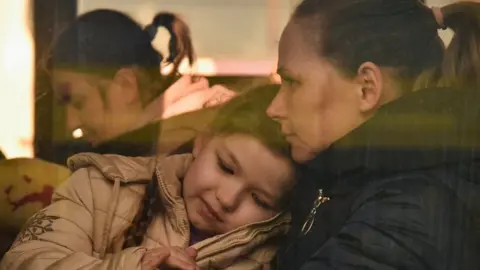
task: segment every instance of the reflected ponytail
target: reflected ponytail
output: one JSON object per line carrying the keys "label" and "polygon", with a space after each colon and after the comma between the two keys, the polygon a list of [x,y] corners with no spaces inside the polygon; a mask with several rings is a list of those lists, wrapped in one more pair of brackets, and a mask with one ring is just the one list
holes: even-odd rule
{"label": "reflected ponytail", "polygon": [[[166,12],[158,13],[147,27],[143,28],[128,15],[114,10],[104,9],[98,9],[81,15],[67,27],[57,36],[51,50],[43,59],[53,58],[55,68],[64,69],[97,75],[107,78],[113,78],[118,71],[123,68],[132,68],[136,73],[139,85],[142,104],[146,105],[159,96],[172,84],[181,61],[186,57],[192,65],[195,57],[189,29],[186,23],[174,14]],[[170,32],[169,49],[169,55],[162,55],[151,45],[159,27],[164,27]],[[159,71],[162,62],[167,62],[173,65],[172,73],[162,76]]]}
{"label": "reflected ponytail", "polygon": [[[169,32],[171,36],[169,43],[169,56],[160,55],[161,59],[173,65],[172,71],[165,77],[161,77],[161,85],[154,88],[156,92],[151,97],[149,101],[159,96],[175,79],[181,61],[186,57],[191,66],[195,59],[195,55],[191,39],[190,32],[188,25],[175,14],[167,12],[161,12],[155,16],[151,24],[147,25],[144,30],[150,36],[150,41],[154,40],[159,27],[165,27]],[[158,192],[158,181],[155,174],[152,179],[146,187],[144,196],[141,203],[139,210],[125,233],[125,238],[123,248],[138,246],[142,244],[145,235],[155,216],[159,214],[164,210],[162,207]],[[158,76],[156,70],[152,77]]]}
{"label": "reflected ponytail", "polygon": [[154,18],[151,23],[145,27],[145,31],[149,34],[152,42],[155,38],[159,27],[165,27],[171,36],[168,46],[169,50],[169,56],[161,56],[164,61],[173,65],[172,71],[164,79],[163,85],[168,87],[172,83],[175,78],[175,76],[178,72],[179,66],[184,57],[188,59],[189,65],[193,65],[196,56],[194,50],[191,38],[190,30],[187,24],[177,15],[169,12],[159,12]]}

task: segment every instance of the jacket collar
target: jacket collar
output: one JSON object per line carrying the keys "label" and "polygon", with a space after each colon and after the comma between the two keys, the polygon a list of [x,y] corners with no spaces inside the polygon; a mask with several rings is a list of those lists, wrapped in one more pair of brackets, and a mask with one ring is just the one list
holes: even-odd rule
{"label": "jacket collar", "polygon": [[112,182],[119,181],[121,185],[145,184],[152,180],[154,173],[156,173],[159,189],[159,197],[171,199],[163,202],[172,208],[174,202],[183,202],[181,195],[181,182],[185,174],[193,159],[191,154],[185,154],[168,156],[148,157],[128,157],[117,155],[104,155],[93,153],[83,153],[75,155],[68,159],[67,163],[69,168],[73,171],[86,167],[95,167],[107,180]]}
{"label": "jacket collar", "polygon": [[155,158],[149,157],[136,157],[134,158],[111,154],[104,155],[95,153],[80,153],[82,154],[77,154],[71,157],[67,160],[67,165],[72,172],[73,172],[82,168],[92,167],[99,171],[108,181],[120,181],[121,185],[139,183],[144,183],[151,179],[156,164]]}
{"label": "jacket collar", "polygon": [[[328,188],[350,179],[349,175],[367,174],[384,175],[401,172],[430,168],[451,163],[472,162],[480,156],[480,105],[480,92],[472,90],[457,90],[446,88],[434,88],[411,93],[381,108],[376,115],[361,126],[333,144],[333,145],[305,165],[307,173],[317,175],[317,185],[321,188]],[[345,185],[365,185],[365,180],[355,179]]]}

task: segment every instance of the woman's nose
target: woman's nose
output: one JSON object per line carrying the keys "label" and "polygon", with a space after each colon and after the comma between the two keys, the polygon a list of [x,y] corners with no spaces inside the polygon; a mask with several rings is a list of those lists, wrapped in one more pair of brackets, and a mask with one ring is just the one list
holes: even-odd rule
{"label": "woman's nose", "polygon": [[216,192],[216,197],[223,211],[228,212],[234,212],[239,205],[240,204],[243,191],[243,185],[233,178],[229,180],[224,180],[222,184],[219,187]]}
{"label": "woman's nose", "polygon": [[281,89],[274,98],[271,103],[267,109],[267,115],[271,118],[275,120],[277,120],[285,117],[286,113],[284,101],[285,100],[283,96],[284,96],[282,89]]}
{"label": "woman's nose", "polygon": [[81,126],[82,123],[81,122],[79,113],[76,109],[69,105],[67,105],[66,108],[66,125],[69,132],[73,131]]}

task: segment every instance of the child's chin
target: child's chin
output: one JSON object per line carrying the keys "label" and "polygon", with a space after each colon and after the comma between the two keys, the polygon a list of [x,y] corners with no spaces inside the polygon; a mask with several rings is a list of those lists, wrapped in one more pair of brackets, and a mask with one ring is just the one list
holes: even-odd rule
{"label": "child's chin", "polygon": [[204,231],[204,230],[209,228],[209,226],[202,218],[202,217],[197,214],[194,215],[196,216],[190,216],[189,219],[192,226],[196,229],[200,231]]}
{"label": "child's chin", "polygon": [[205,221],[201,220],[201,217],[196,218],[198,219],[190,219],[191,226],[193,226],[195,230],[199,232],[200,233],[205,234],[205,236],[213,236],[217,234],[217,233],[214,232],[214,229],[211,224],[207,224]]}

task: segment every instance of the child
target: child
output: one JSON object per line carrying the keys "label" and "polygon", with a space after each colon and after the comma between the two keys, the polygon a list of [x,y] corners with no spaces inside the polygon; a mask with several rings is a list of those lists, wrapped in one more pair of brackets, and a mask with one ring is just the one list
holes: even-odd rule
{"label": "child", "polygon": [[69,159],[69,166],[74,172],[70,179],[55,192],[52,204],[32,217],[2,261],[1,268],[10,270],[75,269],[149,270],[158,269],[265,269],[269,264],[279,243],[289,228],[289,215],[285,213],[289,192],[294,184],[293,167],[288,157],[288,149],[277,124],[268,118],[265,112],[268,105],[278,90],[277,86],[268,86],[250,92],[234,99],[220,109],[208,130],[196,138],[193,153],[154,158],[133,158],[114,155],[80,154]]}

